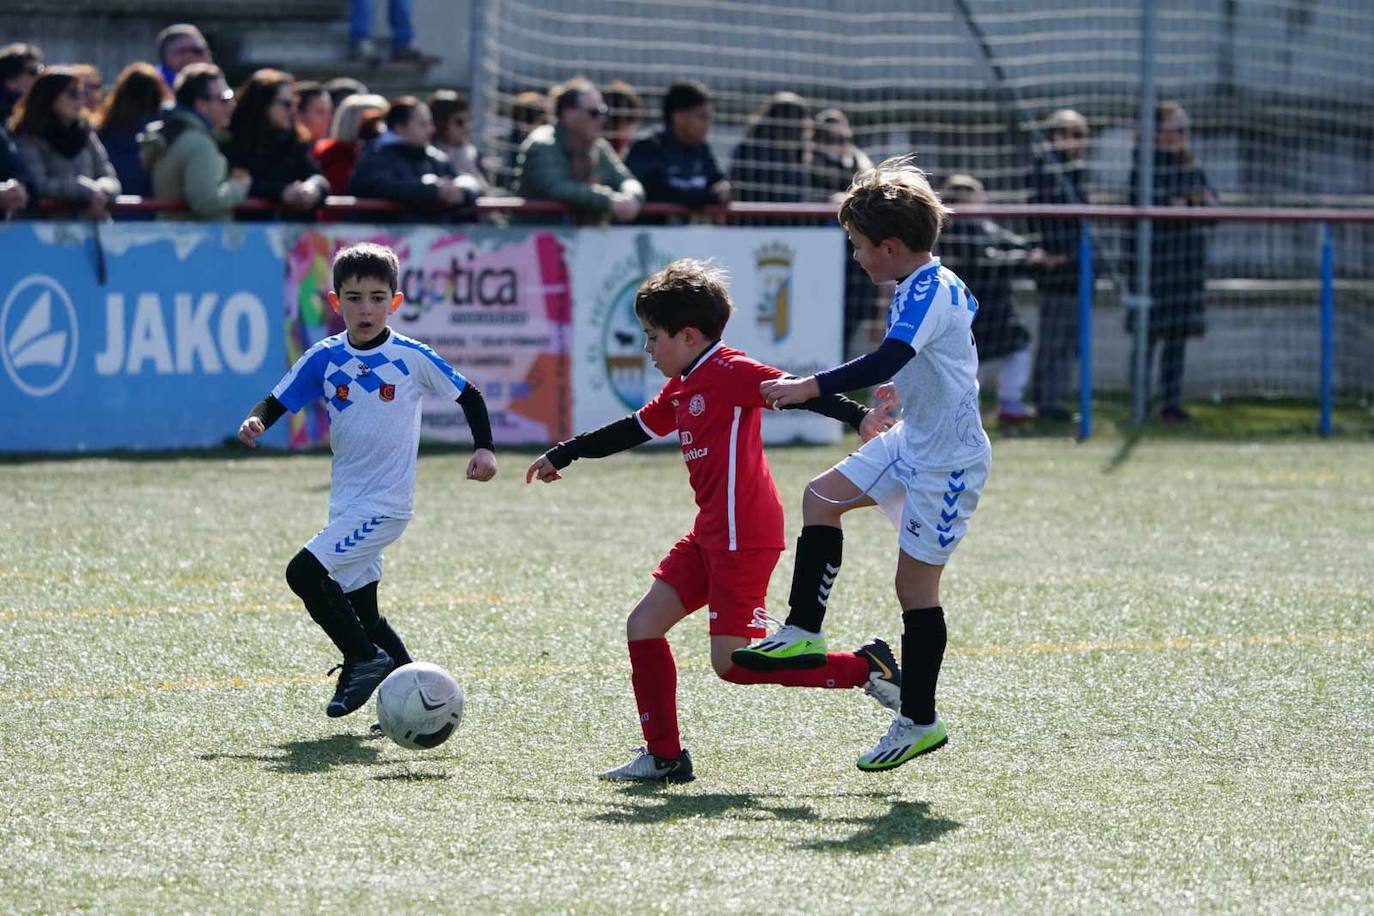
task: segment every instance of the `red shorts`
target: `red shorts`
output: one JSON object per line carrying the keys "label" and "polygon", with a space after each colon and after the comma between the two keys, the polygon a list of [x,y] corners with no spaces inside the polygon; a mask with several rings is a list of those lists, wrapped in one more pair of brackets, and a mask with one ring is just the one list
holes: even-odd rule
{"label": "red shorts", "polygon": [[690,613],[709,605],[709,634],[714,635],[730,635],[758,639],[766,635],[766,628],[755,617],[755,609],[765,610],[767,589],[773,571],[782,553],[781,549],[714,550],[701,548],[692,531],[675,544],[653,572],[653,577],[674,588],[685,609]]}

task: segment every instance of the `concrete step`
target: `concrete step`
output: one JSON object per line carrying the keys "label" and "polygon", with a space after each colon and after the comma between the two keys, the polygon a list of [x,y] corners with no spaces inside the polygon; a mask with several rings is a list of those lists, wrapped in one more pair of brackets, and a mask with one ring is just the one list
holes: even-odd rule
{"label": "concrete step", "polygon": [[270,20],[311,20],[348,22],[348,3],[344,0],[219,0],[215,3],[189,4],[183,0],[122,0],[116,5],[107,0],[64,0],[59,6],[48,0],[5,0],[2,11],[8,14],[34,14],[75,16],[116,15],[122,19],[148,18],[162,20],[166,23],[188,21],[201,25],[214,21],[240,22]]}

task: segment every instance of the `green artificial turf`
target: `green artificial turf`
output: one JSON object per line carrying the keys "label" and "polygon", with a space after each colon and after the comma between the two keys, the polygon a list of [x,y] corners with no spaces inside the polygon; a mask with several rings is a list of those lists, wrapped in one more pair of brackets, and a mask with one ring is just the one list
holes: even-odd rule
{"label": "green artificial turf", "polygon": [[[1110,433],[1083,445],[1055,436],[998,440],[990,484],[943,584],[951,640],[938,695],[951,744],[885,775],[858,772],[853,760],[884,732],[887,718],[862,692],[733,686],[709,668],[705,620],[692,617],[674,632],[683,736],[695,759],[698,781],[674,787],[612,786],[591,778],[640,744],[624,643],[624,621],[659,558],[690,523],[694,510],[679,455],[654,450],[576,465],[554,486],[523,486],[528,455],[504,453],[497,482],[465,482],[461,454],[422,456],[415,520],[387,556],[381,607],[420,657],[448,667],[467,691],[466,719],[453,739],[433,752],[413,752],[365,736],[372,710],[329,721],[331,647],[284,585],[284,564],[326,519],[327,456],[30,462],[0,465],[0,911],[297,911],[626,912],[1369,911],[1374,894],[1374,458],[1364,439],[1228,441],[1152,435],[1124,444]],[[884,517],[867,510],[847,517],[845,559],[826,622],[835,648],[880,635],[897,644],[901,622],[892,592],[896,537]],[[842,446],[771,451],[794,538],[803,483],[844,454]],[[784,614],[793,554],[786,552],[771,585],[771,610]]]}

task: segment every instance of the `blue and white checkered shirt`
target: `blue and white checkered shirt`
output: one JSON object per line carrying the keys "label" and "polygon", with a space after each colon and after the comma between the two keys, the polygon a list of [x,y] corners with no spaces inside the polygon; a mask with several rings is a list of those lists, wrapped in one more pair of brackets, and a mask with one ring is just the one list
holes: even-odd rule
{"label": "blue and white checkered shirt", "polygon": [[392,331],[383,344],[363,351],[350,346],[345,332],[321,340],[304,353],[271,392],[293,414],[317,397],[324,397],[331,422],[330,441],[333,454],[330,520],[345,512],[405,518],[412,514],[422,397],[426,392],[455,400],[467,386],[467,380],[425,344]]}

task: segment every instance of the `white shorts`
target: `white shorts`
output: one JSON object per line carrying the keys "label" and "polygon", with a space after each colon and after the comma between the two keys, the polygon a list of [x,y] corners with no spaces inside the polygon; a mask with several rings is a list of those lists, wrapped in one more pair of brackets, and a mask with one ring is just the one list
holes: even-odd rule
{"label": "white shorts", "polygon": [[382,549],[397,540],[408,525],[409,518],[393,518],[385,516],[365,516],[347,513],[333,520],[306,544],[306,548],[316,557],[345,592],[351,592],[380,579],[382,567]]}
{"label": "white shorts", "polygon": [[836,470],[876,502],[897,528],[899,547],[903,552],[922,562],[934,565],[946,564],[966,531],[968,521],[977,507],[990,467],[990,455],[986,454],[975,463],[959,469],[930,471],[914,470],[902,459],[903,432],[900,423],[866,443],[835,466]]}

